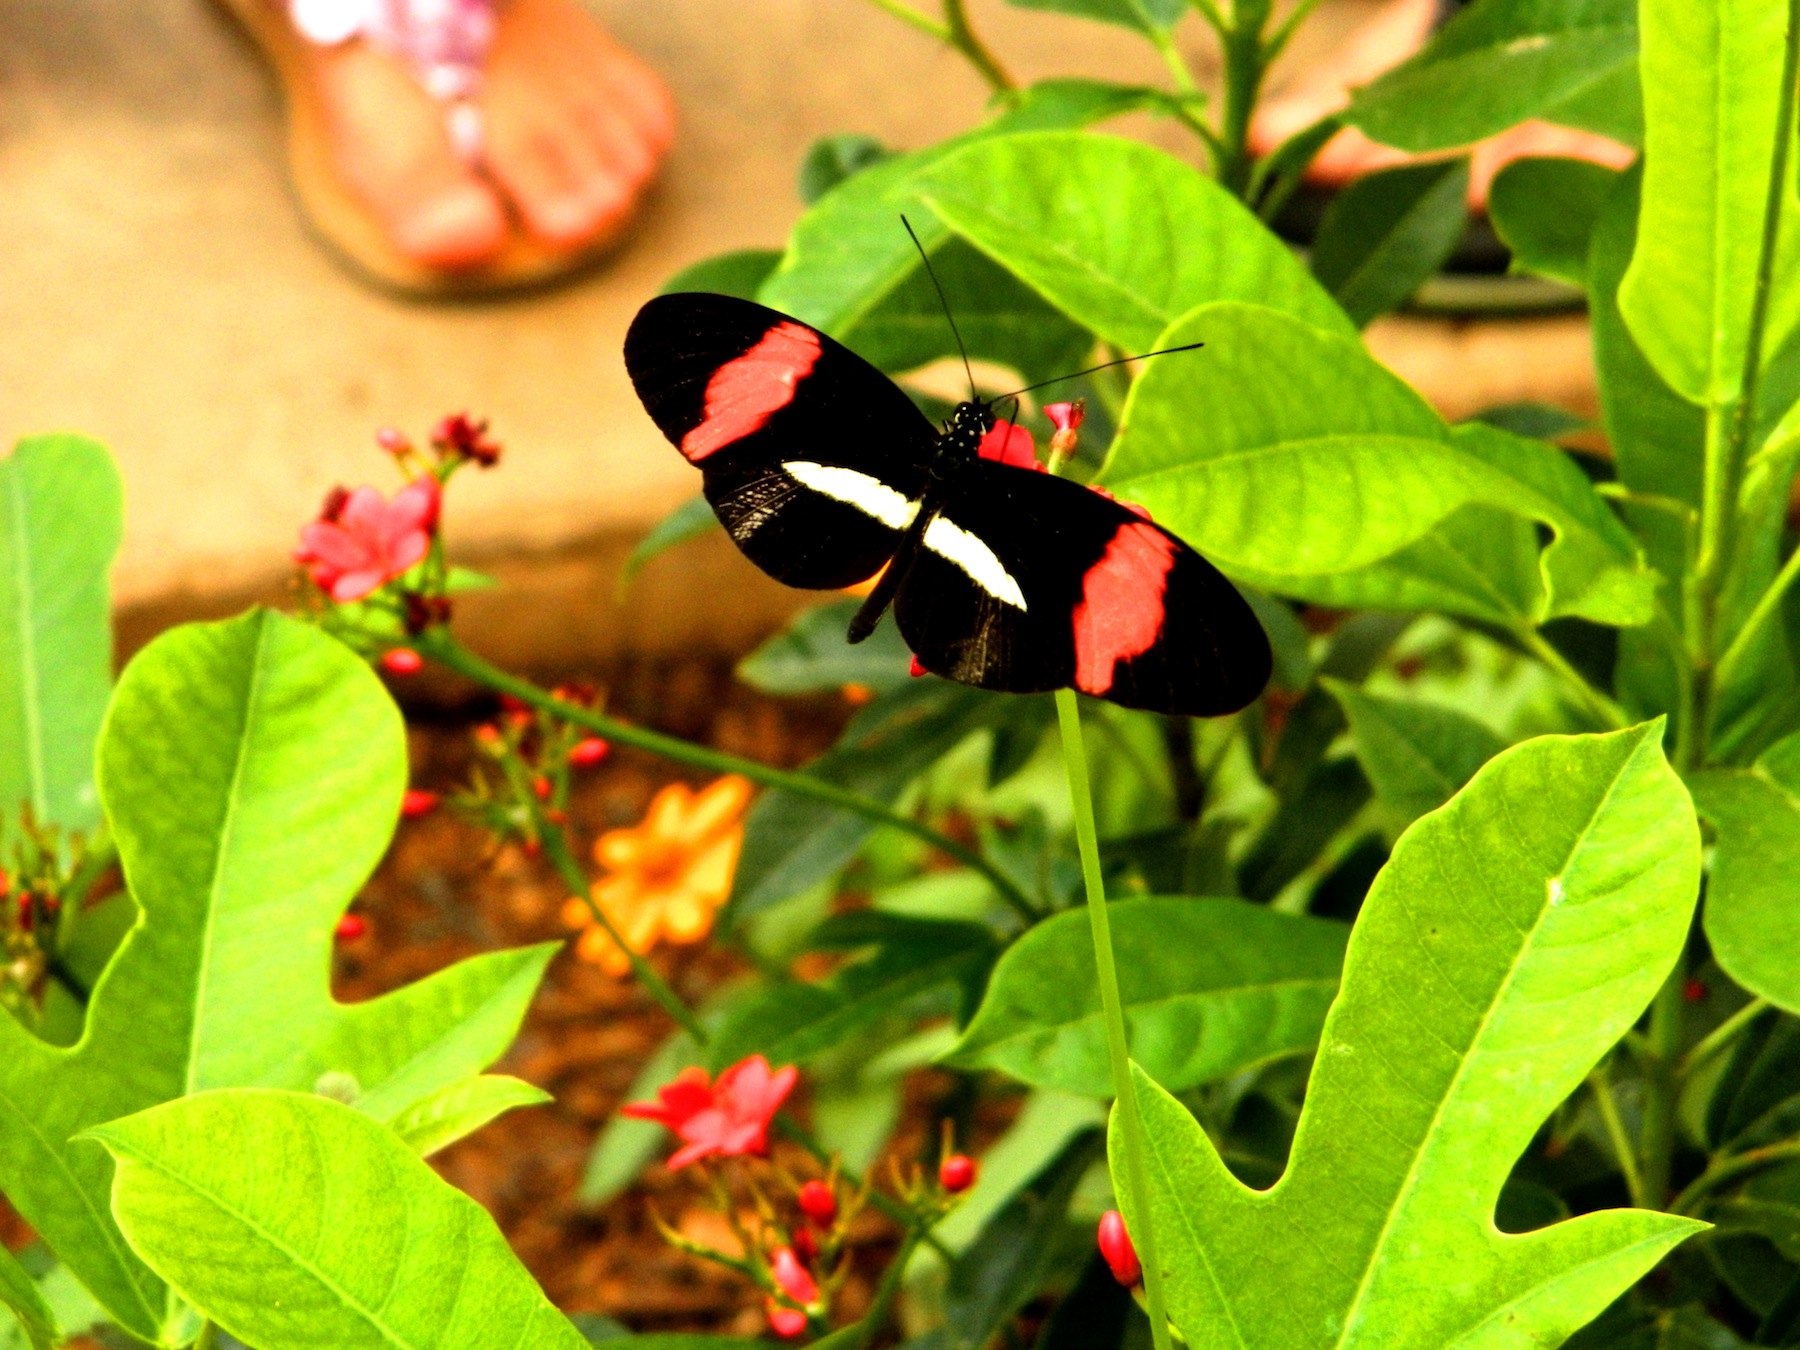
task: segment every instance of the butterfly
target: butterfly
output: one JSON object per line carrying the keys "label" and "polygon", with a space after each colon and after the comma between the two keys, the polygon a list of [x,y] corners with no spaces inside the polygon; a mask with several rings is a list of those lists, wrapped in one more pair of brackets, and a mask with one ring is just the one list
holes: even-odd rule
{"label": "butterfly", "polygon": [[791,587],[837,590],[881,576],[849,627],[850,642],[866,639],[889,607],[920,668],[965,684],[1018,694],[1068,687],[1132,708],[1201,717],[1236,712],[1257,697],[1272,671],[1269,643],[1250,606],[1221,573],[1179,538],[1128,507],[1073,481],[979,456],[982,439],[996,426],[995,400],[969,399],[937,429],[892,380],[837,341],[798,320],[748,300],[710,293],[674,293],[648,301],[630,325],[623,350],[628,373],[649,415],[672,444],[702,472],[705,496],[738,548],[763,571]]}

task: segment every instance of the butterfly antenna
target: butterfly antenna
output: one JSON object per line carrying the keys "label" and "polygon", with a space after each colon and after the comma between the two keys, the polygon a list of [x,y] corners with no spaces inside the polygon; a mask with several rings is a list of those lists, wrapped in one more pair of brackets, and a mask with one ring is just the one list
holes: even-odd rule
{"label": "butterfly antenna", "polygon": [[900,218],[904,227],[914,243],[937,294],[958,347],[968,380],[972,401],[977,397],[968,355],[943,289],[930,262],[928,255],[906,217],[902,214]]}
{"label": "butterfly antenna", "polygon": [[1203,341],[1116,359],[1082,370],[1041,382],[998,397],[993,402],[998,402],[1063,381],[1076,378],[1130,362],[1151,357],[1194,350],[1204,346]]}

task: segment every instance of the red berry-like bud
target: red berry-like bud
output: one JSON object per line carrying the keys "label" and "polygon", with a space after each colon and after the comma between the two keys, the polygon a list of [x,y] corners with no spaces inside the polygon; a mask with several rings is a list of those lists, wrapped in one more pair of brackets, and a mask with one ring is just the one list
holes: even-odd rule
{"label": "red berry-like bud", "polygon": [[507,712],[518,712],[527,711],[529,707],[524,701],[513,695],[506,693],[500,693],[499,700],[501,707]]}
{"label": "red berry-like bud", "polygon": [[767,1301],[766,1314],[771,1330],[784,1339],[792,1339],[803,1335],[807,1331],[808,1321],[806,1315],[799,1310],[781,1306],[772,1299]]}
{"label": "red berry-like bud", "polygon": [[431,791],[419,789],[409,789],[404,794],[401,806],[401,817],[408,819],[416,819],[431,813],[440,803],[440,795]]}
{"label": "red berry-like bud", "polygon": [[0,898],[4,898],[10,891],[11,883],[9,878],[4,870],[0,870]]}
{"label": "red berry-like bud", "polygon": [[964,1154],[950,1154],[942,1160],[939,1170],[939,1181],[945,1191],[951,1194],[959,1194],[969,1189],[976,1181],[978,1170],[976,1162]]}
{"label": "red berry-like bud", "polygon": [[838,1211],[837,1201],[833,1190],[826,1182],[819,1180],[808,1180],[798,1191],[797,1204],[803,1214],[821,1228],[829,1228],[835,1219]]}
{"label": "red berry-like bud", "polygon": [[491,723],[484,723],[477,727],[474,734],[478,743],[485,748],[490,749],[499,745],[502,740],[502,734],[499,728]]}
{"label": "red berry-like bud", "polygon": [[348,942],[357,940],[367,933],[367,921],[355,913],[347,913],[340,918],[335,929],[335,936],[340,940]]}
{"label": "red berry-like bud", "polygon": [[1709,991],[1707,985],[1698,979],[1690,978],[1684,982],[1683,993],[1684,1002],[1697,1003],[1704,1000],[1707,996]]}
{"label": "red berry-like bud", "polygon": [[1109,1210],[1101,1217],[1098,1228],[1098,1246],[1116,1281],[1127,1288],[1134,1286],[1140,1282],[1142,1274],[1140,1263],[1120,1212],[1116,1210]]}
{"label": "red berry-like bud", "polygon": [[821,1252],[816,1236],[810,1227],[800,1227],[792,1234],[792,1247],[798,1258],[805,1264],[812,1267]]}
{"label": "red berry-like bud", "polygon": [[534,717],[530,711],[523,709],[506,711],[505,716],[508,724],[518,731],[523,731],[530,727]]}
{"label": "red berry-like bud", "polygon": [[912,655],[908,674],[915,678],[923,676],[930,672],[921,664],[916,655]]}
{"label": "red berry-like bud", "polygon": [[417,651],[406,647],[396,647],[387,651],[382,655],[380,663],[387,672],[396,676],[409,676],[415,674],[422,669],[424,661]]}
{"label": "red berry-like bud", "polygon": [[548,800],[553,793],[553,784],[548,777],[540,775],[533,779],[532,788],[535,795],[541,800]]}
{"label": "red berry-like bud", "polygon": [[602,762],[610,754],[610,743],[602,738],[590,736],[579,741],[569,750],[568,763],[577,768],[589,768]]}
{"label": "red berry-like bud", "polygon": [[393,427],[384,427],[377,430],[375,438],[379,447],[390,454],[399,455],[413,449],[410,440],[403,431]]}
{"label": "red berry-like bud", "polygon": [[28,932],[34,928],[35,920],[32,894],[28,891],[22,891],[17,898],[18,914],[18,923],[21,930]]}

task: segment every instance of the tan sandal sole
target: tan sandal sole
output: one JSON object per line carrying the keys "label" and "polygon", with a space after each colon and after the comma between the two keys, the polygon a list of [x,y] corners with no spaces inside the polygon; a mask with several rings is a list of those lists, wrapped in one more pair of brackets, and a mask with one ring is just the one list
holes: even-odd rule
{"label": "tan sandal sole", "polygon": [[336,173],[325,113],[304,68],[306,40],[294,30],[275,0],[216,0],[248,33],[272,66],[282,90],[287,130],[290,181],[303,218],[324,246],[364,280],[411,299],[479,299],[541,288],[566,280],[592,267],[620,241],[622,230],[574,253],[552,251],[523,235],[516,223],[500,253],[491,261],[470,269],[437,270],[406,256],[391,243],[374,214],[347,187]]}

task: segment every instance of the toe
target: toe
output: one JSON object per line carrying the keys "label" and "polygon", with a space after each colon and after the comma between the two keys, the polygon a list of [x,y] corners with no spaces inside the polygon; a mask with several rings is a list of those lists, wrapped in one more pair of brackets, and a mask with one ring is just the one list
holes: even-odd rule
{"label": "toe", "polygon": [[553,128],[541,128],[535,132],[495,144],[491,167],[515,205],[524,227],[539,241],[554,248],[574,250],[589,244],[629,209],[629,197],[613,175],[594,154],[583,136]]}
{"label": "toe", "polygon": [[504,212],[491,189],[472,179],[446,184],[442,189],[419,197],[393,211],[390,226],[396,248],[425,266],[456,270],[476,266],[492,258],[504,243],[507,227]]}

